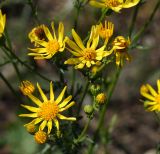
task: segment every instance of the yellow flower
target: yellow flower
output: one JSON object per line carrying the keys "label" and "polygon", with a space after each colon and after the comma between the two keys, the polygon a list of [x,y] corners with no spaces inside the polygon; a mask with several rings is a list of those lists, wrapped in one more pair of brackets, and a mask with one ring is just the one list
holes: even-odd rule
{"label": "yellow flower", "polygon": [[3,16],[1,9],[0,11],[0,37],[2,37],[2,33],[3,34],[6,22],[6,15],[4,14]]}
{"label": "yellow flower", "polygon": [[105,103],[106,99],[106,97],[105,93],[99,93],[96,97],[96,101],[98,104],[102,104]]}
{"label": "yellow flower", "polygon": [[35,141],[39,144],[44,144],[47,140],[48,137],[46,133],[45,132],[40,130],[41,131],[36,132],[34,136]]}
{"label": "yellow flower", "polygon": [[41,122],[40,127],[39,125],[39,130],[44,130],[47,125],[48,129],[48,135],[51,132],[53,123],[53,121],[57,129],[57,136],[59,133],[59,123],[58,118],[64,120],[69,120],[74,121],[77,119],[74,117],[66,117],[60,114],[64,111],[66,110],[75,104],[75,102],[70,100],[72,99],[72,97],[71,95],[66,98],[67,99],[62,100],[67,87],[65,86],[61,93],[60,94],[57,99],[54,98],[53,85],[51,81],[50,84],[50,99],[48,99],[42,90],[38,83],[37,82],[37,87],[41,96],[43,101],[40,100],[36,97],[31,94],[28,95],[28,97],[38,106],[36,107],[25,105],[22,104],[22,106],[32,112],[33,113],[25,114],[21,114],[18,116],[23,117],[30,117],[35,119],[30,122],[31,123],[35,125]]}
{"label": "yellow flower", "polygon": [[101,47],[97,49],[97,48],[99,41],[99,35],[97,34],[97,30],[94,25],[92,27],[89,39],[87,43],[86,48],[84,45],[81,39],[75,31],[76,30],[72,29],[72,35],[74,39],[75,42],[74,42],[68,38],[66,41],[66,42],[70,48],[66,48],[76,57],[74,58],[69,58],[66,62],[65,60],[65,64],[68,64],[75,65],[75,69],[82,69],[85,65],[89,68],[93,65],[100,65],[101,63],[100,61],[105,57],[110,55],[111,54],[113,50],[108,51],[104,51],[106,47],[106,45],[104,45]]}
{"label": "yellow flower", "polygon": [[131,59],[131,58],[127,51],[128,47],[131,43],[129,38],[127,39],[126,39],[122,36],[118,36],[118,38],[117,36],[113,42],[113,47],[116,58],[116,64],[119,66],[123,66],[124,59],[125,60],[130,61]]}
{"label": "yellow flower", "polygon": [[140,90],[140,94],[148,100],[145,100],[144,103],[145,108],[146,106],[147,111],[155,111],[159,112],[160,110],[160,79],[158,80],[157,81],[157,92],[154,90],[152,86],[148,84],[144,85],[141,86]]}
{"label": "yellow flower", "polygon": [[93,7],[104,8],[112,9],[113,11],[118,12],[122,9],[124,8],[128,8],[132,7],[136,5],[141,1],[139,0],[89,0],[90,5],[95,6]]}
{"label": "yellow flower", "polygon": [[28,95],[33,93],[35,89],[34,85],[29,81],[25,80],[27,81],[22,81],[21,85],[19,87],[21,91],[23,94],[24,95]]}
{"label": "yellow flower", "polygon": [[29,50],[33,51],[27,55],[32,56],[34,56],[34,59],[49,59],[53,57],[57,52],[61,52],[63,51],[65,47],[64,32],[64,26],[62,22],[59,23],[58,32],[58,38],[57,38],[54,26],[54,24],[52,21],[51,25],[53,32],[53,37],[50,31],[47,27],[43,25],[43,29],[45,34],[45,36],[47,40],[42,40],[38,39],[34,40],[36,44],[40,45],[40,47],[33,49],[29,49]]}
{"label": "yellow flower", "polygon": [[105,44],[107,44],[110,37],[113,35],[114,25],[112,22],[109,22],[105,21],[104,27],[102,23],[100,23],[100,24],[96,26],[98,31],[98,33],[101,38],[105,40]]}
{"label": "yellow flower", "polygon": [[[31,42],[31,43],[36,41],[37,40],[45,40],[46,38],[45,33],[43,27],[47,27],[43,25],[39,25],[41,26],[38,26],[32,29],[28,36]],[[35,46],[39,45],[35,43]]]}

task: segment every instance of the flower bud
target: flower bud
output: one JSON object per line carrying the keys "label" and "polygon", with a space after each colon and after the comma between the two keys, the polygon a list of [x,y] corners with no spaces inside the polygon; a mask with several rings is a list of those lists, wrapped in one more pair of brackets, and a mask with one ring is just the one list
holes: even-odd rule
{"label": "flower bud", "polygon": [[36,129],[35,125],[32,123],[30,123],[25,126],[27,131],[31,134],[34,134]]}
{"label": "flower bud", "polygon": [[44,144],[47,140],[47,133],[41,130],[39,130],[39,131],[35,133],[34,137],[35,141],[39,144]]}
{"label": "flower bud", "polygon": [[22,82],[19,88],[20,88],[20,89],[24,96],[25,94],[26,96],[33,93],[35,89],[34,85],[29,81],[25,80],[27,81],[22,81]]}
{"label": "flower bud", "polygon": [[96,95],[100,90],[101,89],[100,85],[96,85],[92,84],[90,87],[90,91],[92,95]]}
{"label": "flower bud", "polygon": [[92,114],[93,111],[93,107],[90,105],[85,105],[84,108],[84,112],[87,114]]}

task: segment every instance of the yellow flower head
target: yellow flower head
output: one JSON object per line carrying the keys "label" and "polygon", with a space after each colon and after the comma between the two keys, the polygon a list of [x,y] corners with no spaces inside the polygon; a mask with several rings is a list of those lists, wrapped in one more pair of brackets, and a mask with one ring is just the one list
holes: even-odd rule
{"label": "yellow flower head", "polygon": [[96,26],[98,31],[99,36],[103,39],[104,39],[106,44],[108,43],[109,38],[113,35],[114,25],[112,22],[109,22],[105,21],[104,27],[101,22],[100,24]]}
{"label": "yellow flower head", "polygon": [[118,38],[117,36],[113,42],[113,46],[114,52],[116,56],[116,64],[119,66],[123,66],[124,59],[125,60],[130,61],[131,59],[131,58],[127,51],[128,47],[131,43],[129,38],[127,39],[126,39],[122,36],[118,36]]}
{"label": "yellow flower head", "polygon": [[66,48],[76,57],[74,58],[69,58],[66,62],[65,60],[65,64],[68,64],[75,65],[75,69],[82,69],[85,65],[89,68],[93,65],[100,65],[101,63],[100,61],[105,57],[110,55],[111,54],[113,50],[107,51],[105,51],[106,45],[104,45],[101,47],[97,49],[99,41],[99,35],[97,34],[97,30],[94,25],[92,27],[89,39],[87,43],[86,48],[84,45],[81,39],[75,31],[76,30],[72,29],[72,35],[74,39],[75,42],[74,42],[68,38],[66,41],[66,42],[70,48]]}
{"label": "yellow flower head", "polygon": [[33,93],[35,89],[34,85],[29,81],[25,80],[27,81],[22,81],[22,82],[19,88],[20,88],[20,89],[23,94],[24,95],[28,95]]}
{"label": "yellow flower head", "polygon": [[[38,26],[32,29],[28,36],[31,42],[35,42],[37,40],[45,40],[46,38],[45,33],[43,27],[46,27],[43,25],[39,25],[41,26]],[[35,43],[35,46],[39,45]]]}
{"label": "yellow flower head", "polygon": [[4,31],[6,22],[6,15],[4,14],[3,16],[1,9],[0,11],[0,36],[1,38]]}
{"label": "yellow flower head", "polygon": [[160,110],[160,79],[158,80],[157,81],[157,93],[156,90],[154,90],[152,86],[148,84],[144,85],[141,86],[140,90],[140,94],[148,100],[145,100],[144,103],[145,108],[146,106],[147,111],[155,111],[159,112]]}
{"label": "yellow flower head", "polygon": [[96,97],[96,101],[98,104],[102,104],[105,103],[106,99],[106,97],[105,93],[99,93]]}
{"label": "yellow flower head", "polygon": [[43,144],[47,141],[47,137],[48,137],[46,133],[46,132],[39,130],[41,131],[36,132],[34,136],[35,141],[39,144]]}
{"label": "yellow flower head", "polygon": [[103,8],[107,8],[111,9],[116,12],[118,12],[122,9],[124,8],[128,8],[132,7],[136,5],[141,1],[139,0],[89,0],[90,5],[95,6],[93,7]]}
{"label": "yellow flower head", "polygon": [[41,47],[38,47],[34,49],[28,49],[32,51],[32,52],[27,55],[32,56],[34,56],[34,59],[49,59],[53,57],[57,52],[61,52],[63,51],[65,47],[64,32],[64,26],[62,22],[59,23],[58,32],[58,38],[57,38],[55,30],[54,24],[52,21],[51,25],[53,32],[53,36],[50,31],[47,27],[43,25],[42,28],[43,26],[44,35],[45,33],[46,40],[35,39],[34,37],[34,39],[35,43],[39,45]]}
{"label": "yellow flower head", "polygon": [[35,125],[39,123],[41,123],[39,127],[39,130],[43,131],[47,125],[48,128],[48,135],[51,132],[53,123],[53,121],[57,129],[57,134],[59,134],[59,123],[58,118],[64,120],[69,120],[74,121],[77,119],[74,117],[65,117],[60,113],[66,110],[75,104],[75,102],[70,100],[72,99],[72,97],[71,95],[66,98],[63,100],[62,100],[67,87],[65,86],[61,93],[60,94],[57,99],[54,98],[53,85],[51,81],[50,84],[50,99],[48,99],[42,90],[38,83],[37,82],[37,87],[41,96],[43,101],[42,101],[33,95],[31,94],[27,96],[35,103],[37,107],[30,106],[26,105],[22,105],[22,107],[23,107],[32,112],[33,113],[25,114],[21,114],[18,116],[23,117],[28,117],[33,118],[35,119],[30,122],[31,123]]}

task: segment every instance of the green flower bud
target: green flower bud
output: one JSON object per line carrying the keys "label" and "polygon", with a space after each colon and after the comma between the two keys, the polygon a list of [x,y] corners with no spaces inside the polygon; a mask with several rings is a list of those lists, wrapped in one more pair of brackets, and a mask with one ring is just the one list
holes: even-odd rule
{"label": "green flower bud", "polygon": [[96,85],[92,84],[90,87],[90,91],[92,95],[96,95],[101,89],[100,85]]}
{"label": "green flower bud", "polygon": [[93,111],[93,107],[90,105],[85,105],[84,108],[84,112],[87,114],[92,114]]}

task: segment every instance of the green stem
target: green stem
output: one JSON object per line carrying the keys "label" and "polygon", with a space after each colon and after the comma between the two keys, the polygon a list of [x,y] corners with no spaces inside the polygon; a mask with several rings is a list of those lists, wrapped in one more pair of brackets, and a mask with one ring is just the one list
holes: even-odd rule
{"label": "green stem", "polygon": [[104,9],[97,23],[98,24],[103,21],[103,20],[105,17],[108,10],[109,9]]}
{"label": "green stem", "polygon": [[76,143],[82,142],[81,141],[81,140],[85,135],[89,127],[91,120],[91,118],[89,118],[86,124],[85,125],[85,126],[82,131],[77,140],[76,139]]}
{"label": "green stem", "polygon": [[28,0],[28,3],[32,10],[32,13],[34,17],[37,24],[39,25],[40,23],[38,16],[37,9],[36,5],[35,7],[32,0]]}
{"label": "green stem", "polygon": [[[2,49],[6,55],[12,63],[13,66],[18,77],[20,82],[21,82],[21,77],[20,72],[15,62],[15,61],[12,60],[12,55],[10,55],[3,47]],[[6,27],[5,29],[5,34],[4,34],[7,41],[8,46],[11,51],[12,49],[12,45],[10,40],[9,37],[8,32]]]}
{"label": "green stem", "polygon": [[76,7],[76,14],[74,24],[74,29],[76,30],[78,25],[78,21],[80,13],[81,7],[82,7],[82,3],[78,0],[76,0],[75,9]]}
{"label": "green stem", "polygon": [[[134,29],[135,25],[136,22],[134,21],[136,21],[139,10],[140,6],[140,2],[138,5],[136,5],[134,10],[131,22],[129,29],[129,36],[130,38]],[[141,0],[140,1],[141,3]]]}
{"label": "green stem", "polygon": [[17,98],[18,100],[19,98],[16,92],[8,81],[2,73],[0,71],[0,76],[2,80],[3,80],[10,90]]}
{"label": "green stem", "polygon": [[[98,23],[102,22],[105,17],[108,10],[109,9],[104,9],[99,19],[96,24],[100,24]],[[84,40],[82,41],[85,42],[89,39],[90,32],[88,32],[88,34]]]}
{"label": "green stem", "polygon": [[41,77],[43,79],[47,81],[51,81],[51,80],[41,74],[31,67],[24,62],[17,56],[13,53],[15,52],[10,51],[10,49],[5,46],[5,49],[9,51],[12,55],[20,64],[24,65],[27,69]]}
{"label": "green stem", "polygon": [[[81,3],[80,0],[76,0],[75,5],[76,6],[74,6],[76,10],[76,14],[74,24],[74,29],[77,30],[78,22],[79,17],[82,5],[82,1]],[[74,92],[74,90],[75,80],[76,72],[73,66],[72,69],[72,77],[71,90],[71,94],[75,93]]]}
{"label": "green stem", "polygon": [[2,49],[6,55],[9,59],[13,66],[18,77],[20,82],[22,81],[21,78],[21,76],[18,68],[15,61],[13,60],[12,59],[11,55],[9,55],[9,54],[3,47]]}
{"label": "green stem", "polygon": [[13,61],[7,60],[9,61],[6,61],[0,64],[0,68],[1,67],[12,62]]}
{"label": "green stem", "polygon": [[103,124],[105,116],[106,110],[110,101],[114,90],[120,74],[121,70],[121,68],[118,68],[116,72],[115,77],[114,77],[112,82],[109,88],[108,93],[107,101],[106,102],[102,109],[101,114],[100,112],[100,117],[98,123],[97,128],[94,134],[93,139],[94,143],[90,145],[89,149],[87,153],[90,154],[92,154],[93,150],[93,148],[95,144],[96,139],[98,138],[99,132],[100,129]]}
{"label": "green stem", "polygon": [[81,99],[78,105],[77,116],[78,117],[80,112],[83,101],[87,93],[89,85],[90,84],[88,80],[87,82],[84,89]]}
{"label": "green stem", "polygon": [[74,66],[72,68],[72,77],[71,90],[71,94],[74,94],[74,88],[75,82],[76,72]]}
{"label": "green stem", "polygon": [[155,112],[153,112],[156,119],[159,125],[160,125],[160,119],[159,115]]}
{"label": "green stem", "polygon": [[142,34],[143,34],[146,29],[147,27],[148,29],[148,27],[152,21],[155,15],[155,14],[160,6],[160,0],[158,0],[158,1],[155,6],[153,10],[153,11],[150,16],[146,22],[136,35],[134,37],[132,41],[133,43],[137,43],[137,42]]}

